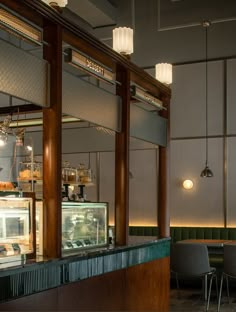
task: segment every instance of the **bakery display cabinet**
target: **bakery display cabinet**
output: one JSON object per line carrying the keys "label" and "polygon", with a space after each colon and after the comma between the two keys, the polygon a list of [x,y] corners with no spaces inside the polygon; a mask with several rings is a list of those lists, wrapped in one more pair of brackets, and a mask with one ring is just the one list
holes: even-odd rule
{"label": "bakery display cabinet", "polygon": [[26,258],[34,258],[35,254],[35,197],[34,193],[10,192],[5,192],[1,191],[0,194],[0,262],[7,262],[7,258],[10,260],[12,256],[21,255],[26,255]]}
{"label": "bakery display cabinet", "polygon": [[108,245],[108,203],[76,202],[62,202],[62,251],[64,255],[72,252],[76,252],[82,249],[96,248]]}

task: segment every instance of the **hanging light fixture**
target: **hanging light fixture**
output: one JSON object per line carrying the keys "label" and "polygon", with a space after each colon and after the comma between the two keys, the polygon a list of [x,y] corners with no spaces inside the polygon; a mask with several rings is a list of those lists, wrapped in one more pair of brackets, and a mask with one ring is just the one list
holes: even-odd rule
{"label": "hanging light fixture", "polygon": [[156,79],[165,84],[168,85],[172,83],[172,64],[166,63],[160,63],[155,65],[155,75]]}
{"label": "hanging light fixture", "polygon": [[113,30],[113,49],[119,53],[123,55],[129,55],[133,53],[133,29],[126,27],[119,27],[114,29]]}
{"label": "hanging light fixture", "polygon": [[205,42],[206,52],[206,59],[205,63],[206,77],[206,91],[205,89],[206,99],[205,103],[206,105],[206,121],[205,119],[206,125],[206,136],[205,134],[206,142],[206,156],[205,167],[202,171],[200,175],[202,177],[213,177],[213,173],[209,167],[208,162],[208,44],[207,46],[208,40],[208,27],[210,26],[210,22],[209,21],[205,21],[203,22],[203,26],[205,29],[205,36],[206,44]]}
{"label": "hanging light fixture", "polygon": [[52,7],[64,7],[68,4],[68,0],[41,0]]}
{"label": "hanging light fixture", "polygon": [[25,129],[23,128],[17,128],[15,132],[14,132],[16,139],[16,146],[22,146],[24,145],[24,141]]}
{"label": "hanging light fixture", "polygon": [[7,143],[8,137],[9,126],[11,121],[11,116],[7,116],[2,123],[1,125],[0,123],[0,146],[3,146]]}

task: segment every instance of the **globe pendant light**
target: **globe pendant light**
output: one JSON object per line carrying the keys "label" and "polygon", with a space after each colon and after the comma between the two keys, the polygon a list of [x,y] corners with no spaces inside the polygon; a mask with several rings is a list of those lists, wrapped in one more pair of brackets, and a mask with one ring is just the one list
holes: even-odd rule
{"label": "globe pendant light", "polygon": [[205,27],[206,43],[206,63],[205,61],[206,67],[206,137],[205,135],[206,141],[206,158],[205,167],[202,171],[200,175],[202,177],[213,177],[213,173],[209,167],[208,162],[208,61],[208,51],[207,47],[208,35],[208,27],[210,26],[210,22],[209,21],[205,21],[204,23],[203,21],[203,27]]}

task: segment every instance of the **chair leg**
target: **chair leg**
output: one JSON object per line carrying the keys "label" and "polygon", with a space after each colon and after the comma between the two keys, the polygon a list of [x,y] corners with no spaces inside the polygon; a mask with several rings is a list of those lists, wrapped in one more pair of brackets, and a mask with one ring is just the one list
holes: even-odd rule
{"label": "chair leg", "polygon": [[211,295],[211,291],[212,285],[213,273],[210,277],[210,281],[208,295],[206,307],[206,311],[210,310],[209,309],[209,304]]}
{"label": "chair leg", "polygon": [[179,291],[179,282],[177,272],[175,275],[176,282],[176,286]]}
{"label": "chair leg", "polygon": [[226,277],[226,281],[227,291],[228,301],[230,304],[230,300],[229,289],[229,282],[227,274],[225,277]]}
{"label": "chair leg", "polygon": [[208,280],[208,276],[206,274],[204,277],[204,300],[207,301],[207,297],[208,289],[207,284]]}
{"label": "chair leg", "polygon": [[214,274],[215,278],[216,290],[216,294],[217,298],[217,300],[219,295],[218,288],[218,278],[216,273]]}
{"label": "chair leg", "polygon": [[218,301],[217,312],[221,311],[220,310],[221,299],[222,293],[223,281],[224,277],[224,273],[223,272],[221,276],[220,287]]}

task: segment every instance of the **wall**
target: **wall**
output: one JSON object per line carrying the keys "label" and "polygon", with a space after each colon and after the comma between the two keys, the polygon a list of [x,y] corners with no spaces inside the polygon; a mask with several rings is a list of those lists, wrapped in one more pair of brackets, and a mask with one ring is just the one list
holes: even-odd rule
{"label": "wall", "polygon": [[[170,185],[171,191],[170,195],[171,225],[217,226],[236,226],[236,220],[235,207],[236,201],[234,193],[235,185],[235,155],[236,151],[235,142],[236,131],[235,126],[235,85],[234,78],[236,71],[236,60],[210,62],[208,66],[208,117],[209,151],[208,155],[209,165],[214,174],[214,178],[201,178],[200,174],[205,164],[206,143],[205,136],[205,105],[206,101],[205,84],[205,63],[200,63],[184,65],[174,67],[174,82],[172,87],[171,116],[171,172]],[[192,180],[194,184],[193,189],[188,191],[182,188],[182,181],[187,178]]]}

